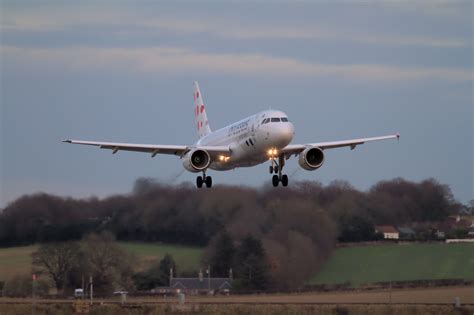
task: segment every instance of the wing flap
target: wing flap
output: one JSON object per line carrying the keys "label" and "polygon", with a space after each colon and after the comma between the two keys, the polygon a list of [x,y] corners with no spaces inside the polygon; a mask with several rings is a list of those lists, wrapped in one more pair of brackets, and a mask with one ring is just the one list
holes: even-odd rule
{"label": "wing flap", "polygon": [[282,152],[288,155],[297,154],[299,153],[308,147],[318,147],[322,149],[329,149],[349,146],[353,150],[357,145],[363,144],[367,142],[384,140],[395,139],[399,139],[401,134],[397,133],[397,134],[390,135],[377,137],[363,138],[347,140],[339,141],[323,142],[304,144],[289,145],[282,150]]}
{"label": "wing flap", "polygon": [[194,148],[201,149],[208,151],[212,157],[213,156],[223,154],[229,154],[230,150],[229,150],[228,146],[199,146],[173,145],[166,145],[144,144],[123,143],[107,142],[88,141],[76,140],[64,140],[63,142],[74,144],[96,146],[102,149],[107,149],[112,150],[113,155],[119,151],[127,151],[147,153],[151,153],[153,157],[159,154],[177,155],[180,156],[184,155],[185,153]]}
{"label": "wing flap", "polygon": [[63,142],[74,144],[97,146],[102,149],[108,149],[113,150],[113,153],[116,153],[121,150],[126,151],[142,152],[147,153],[151,153],[155,155],[160,153],[161,154],[182,155],[188,148],[188,146],[182,145],[162,145],[140,144],[125,143],[105,142],[90,141],[74,140],[64,140]]}
{"label": "wing flap", "polygon": [[327,149],[348,146],[352,148],[350,149],[354,149],[357,145],[363,144],[367,142],[384,140],[393,139],[399,139],[400,135],[397,133],[398,134],[376,137],[364,138],[348,140],[341,141],[327,142],[313,143],[309,145],[319,147],[323,149]]}

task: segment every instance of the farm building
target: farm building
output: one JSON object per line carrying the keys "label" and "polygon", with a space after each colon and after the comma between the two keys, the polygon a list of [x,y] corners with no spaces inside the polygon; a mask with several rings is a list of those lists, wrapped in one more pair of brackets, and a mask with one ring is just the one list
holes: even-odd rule
{"label": "farm building", "polygon": [[473,221],[466,218],[464,218],[459,215],[455,216],[451,216],[447,218],[442,222],[438,225],[438,230],[443,233],[447,234],[456,230],[467,230],[468,232],[468,236],[471,237],[474,235],[473,230],[474,232],[474,223]]}
{"label": "farm building", "polygon": [[173,278],[171,282],[170,288],[173,290],[178,290],[178,289],[182,292],[186,292],[189,294],[197,294],[207,292],[215,292],[219,291],[224,292],[228,292],[232,287],[232,279],[226,278]]}
{"label": "farm building", "polygon": [[397,228],[399,232],[399,237],[402,239],[408,240],[413,239],[416,237],[416,234],[414,230],[408,227],[399,227]]}
{"label": "farm building", "polygon": [[377,233],[382,233],[384,237],[384,239],[399,239],[399,232],[395,227],[391,226],[377,226],[376,225],[375,230]]}
{"label": "farm building", "polygon": [[220,278],[204,277],[202,271],[200,271],[197,278],[180,278],[170,277],[170,290],[176,291],[185,292],[189,294],[195,294],[213,292],[228,292],[232,287],[232,271],[230,271],[229,278]]}
{"label": "farm building", "polygon": [[471,226],[470,224],[468,235],[470,238],[474,238],[474,221],[472,221]]}

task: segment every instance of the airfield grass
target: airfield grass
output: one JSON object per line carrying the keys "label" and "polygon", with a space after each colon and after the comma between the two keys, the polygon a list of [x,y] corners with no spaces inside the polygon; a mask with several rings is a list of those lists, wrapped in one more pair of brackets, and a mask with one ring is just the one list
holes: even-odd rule
{"label": "airfield grass", "polygon": [[441,243],[432,244],[378,245],[339,248],[335,250],[321,271],[309,280],[309,284],[334,284],[349,283],[354,286],[378,282],[420,280],[451,279],[474,279],[474,243],[445,244]]}
{"label": "airfield grass", "polygon": [[[158,243],[121,242],[120,242],[118,243],[121,247],[135,256],[137,263],[136,270],[142,270],[154,263],[162,259],[166,253],[172,255],[177,264],[178,272],[185,271],[195,270],[199,269],[203,250],[202,248]],[[6,248],[0,248],[0,282],[19,274],[28,274],[31,272],[32,262],[31,254],[38,249],[38,245],[27,246]]]}
{"label": "airfield grass", "polygon": [[[450,315],[471,314],[474,310],[474,306],[464,306],[460,308],[455,308],[450,305],[348,305],[341,304],[323,305],[302,305],[260,304],[255,305],[215,303],[210,305],[202,304],[192,305],[194,304],[178,305],[176,301],[175,304],[166,304],[136,305],[125,307],[115,304],[94,305],[90,310],[91,315],[133,315],[190,314],[201,315],[222,314],[232,315],[251,314],[278,315],[339,315],[343,314],[362,315],[402,315],[406,314],[417,315],[439,315],[437,314]],[[36,314],[41,315],[45,314],[66,315],[73,314],[73,308],[71,304],[40,304],[36,306]],[[28,315],[32,314],[32,309],[31,304],[24,303],[18,304],[0,304],[0,313],[7,315]]]}

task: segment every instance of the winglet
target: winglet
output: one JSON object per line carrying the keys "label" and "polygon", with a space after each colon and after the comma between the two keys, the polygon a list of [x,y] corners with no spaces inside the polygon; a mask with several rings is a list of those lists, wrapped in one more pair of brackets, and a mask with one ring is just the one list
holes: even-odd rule
{"label": "winglet", "polygon": [[66,139],[67,140],[62,140],[62,142],[67,143],[72,143],[72,140]]}

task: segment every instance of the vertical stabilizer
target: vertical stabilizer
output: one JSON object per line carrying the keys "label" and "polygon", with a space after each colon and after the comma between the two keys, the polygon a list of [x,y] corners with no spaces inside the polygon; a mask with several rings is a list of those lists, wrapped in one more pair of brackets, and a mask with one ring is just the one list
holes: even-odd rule
{"label": "vertical stabilizer", "polygon": [[208,134],[212,132],[211,131],[206,113],[204,104],[200,89],[197,80],[194,84],[194,108],[195,122],[199,139]]}

